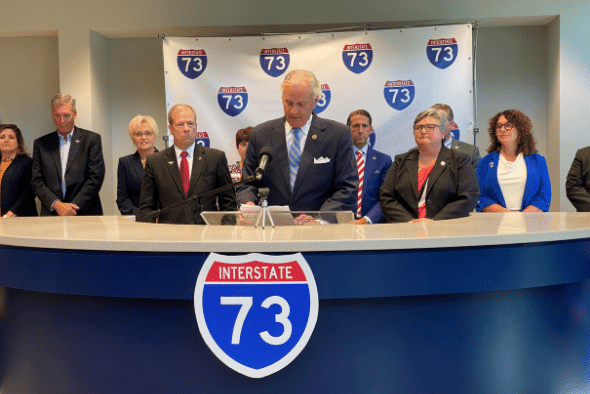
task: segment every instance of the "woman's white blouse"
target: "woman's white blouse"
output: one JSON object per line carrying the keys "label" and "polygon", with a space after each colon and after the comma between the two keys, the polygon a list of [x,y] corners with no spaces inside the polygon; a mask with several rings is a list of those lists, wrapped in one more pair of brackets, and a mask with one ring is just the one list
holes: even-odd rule
{"label": "woman's white blouse", "polygon": [[527,177],[527,170],[525,160],[521,151],[514,162],[507,161],[502,154],[500,154],[498,168],[498,180],[506,205],[506,209],[520,211]]}

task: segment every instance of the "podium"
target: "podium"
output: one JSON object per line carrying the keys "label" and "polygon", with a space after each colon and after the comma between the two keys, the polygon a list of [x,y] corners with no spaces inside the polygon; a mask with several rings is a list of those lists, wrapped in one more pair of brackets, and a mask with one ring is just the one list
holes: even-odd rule
{"label": "podium", "polygon": [[[590,214],[576,213],[477,214],[467,218],[435,222],[357,226],[348,224],[276,227],[173,225],[131,222],[120,217],[18,218],[0,219],[0,285],[6,288],[5,312],[0,314],[0,393],[223,393],[382,392],[421,393],[524,393],[588,392],[588,350],[590,346]],[[301,252],[315,275],[320,301],[317,325],[307,345],[291,364],[266,378],[253,379],[240,375],[221,363],[203,342],[194,313],[194,286],[202,265],[210,252],[225,254],[286,254]]]}
{"label": "podium", "polygon": [[352,225],[354,221],[354,214],[350,211],[309,211],[304,212],[290,211],[282,207],[269,207],[266,211],[257,206],[256,208],[246,212],[242,211],[234,212],[221,212],[209,211],[201,212],[201,215],[207,225],[258,227],[264,228],[268,226],[272,227],[277,226],[317,226],[324,225],[345,224]]}

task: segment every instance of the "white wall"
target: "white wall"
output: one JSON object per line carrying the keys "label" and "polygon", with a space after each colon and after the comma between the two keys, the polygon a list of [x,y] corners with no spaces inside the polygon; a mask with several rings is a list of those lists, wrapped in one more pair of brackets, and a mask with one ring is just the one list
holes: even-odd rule
{"label": "white wall", "polygon": [[20,128],[24,135],[25,143],[29,153],[32,153],[33,141],[39,137],[54,129],[50,113],[50,99],[59,89],[58,42],[55,36],[39,36],[37,37],[13,37],[0,39],[0,102],[0,123],[14,123]]}
{"label": "white wall", "polygon": [[547,138],[546,127],[548,71],[547,66],[548,57],[547,53],[548,31],[547,26],[534,26],[530,27],[510,27],[480,28],[478,36],[477,65],[478,100],[478,121],[480,131],[476,141],[482,155],[490,145],[488,130],[488,120],[502,110],[511,109],[519,109],[533,120],[533,134],[537,142],[537,148],[542,155],[547,156],[546,142]]}

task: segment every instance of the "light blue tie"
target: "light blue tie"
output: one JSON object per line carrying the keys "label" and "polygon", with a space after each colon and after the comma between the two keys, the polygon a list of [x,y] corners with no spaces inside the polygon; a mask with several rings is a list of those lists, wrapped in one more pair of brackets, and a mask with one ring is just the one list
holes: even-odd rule
{"label": "light blue tie", "polygon": [[301,128],[295,128],[291,130],[291,132],[293,137],[291,141],[288,154],[289,155],[290,175],[290,183],[291,191],[293,191],[294,186],[301,157],[301,147],[300,149],[301,141]]}

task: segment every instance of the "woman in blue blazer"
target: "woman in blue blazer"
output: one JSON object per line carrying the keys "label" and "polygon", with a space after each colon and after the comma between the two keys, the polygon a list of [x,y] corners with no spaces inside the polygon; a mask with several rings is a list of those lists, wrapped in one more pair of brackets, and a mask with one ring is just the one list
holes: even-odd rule
{"label": "woman in blue blazer", "polygon": [[142,176],[147,156],[158,151],[154,146],[155,141],[158,134],[158,128],[154,119],[150,116],[138,115],[132,119],[129,125],[129,134],[133,143],[137,147],[137,151],[133,154],[122,157],[119,160],[117,175],[117,196],[116,203],[122,215],[137,215],[139,202]]}
{"label": "woman in blue blazer", "polygon": [[489,154],[479,161],[476,172],[481,192],[476,208],[477,212],[508,212],[512,211],[533,212],[548,211],[551,199],[551,186],[545,158],[537,153],[534,139],[532,135],[532,124],[529,118],[519,110],[507,110],[499,113],[490,120],[489,134],[491,141],[491,145],[488,149]]}
{"label": "woman in blue blazer", "polygon": [[27,154],[21,131],[15,124],[5,124],[0,126],[0,211],[2,217],[31,216],[38,216],[35,200],[35,195],[31,187],[32,169],[33,159]]}

